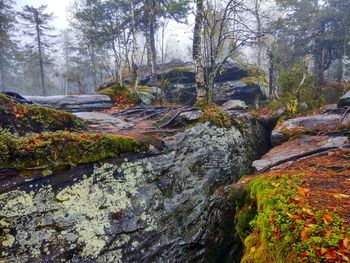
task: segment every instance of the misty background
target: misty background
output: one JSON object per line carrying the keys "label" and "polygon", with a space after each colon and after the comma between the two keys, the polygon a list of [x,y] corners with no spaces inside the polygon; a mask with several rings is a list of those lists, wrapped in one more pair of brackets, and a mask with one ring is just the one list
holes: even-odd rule
{"label": "misty background", "polygon": [[[55,1],[33,0],[0,0],[0,27],[0,90],[14,91],[26,95],[85,94],[95,93],[99,86],[107,82],[130,77],[136,69],[142,73],[146,69],[153,71],[166,63],[193,62],[193,36],[195,16],[195,1],[188,0],[166,1],[114,0],[65,0]],[[266,77],[277,92],[280,73],[299,65],[307,69],[307,73],[315,77],[320,85],[330,81],[349,81],[349,45],[350,33],[349,2],[345,0],[302,0],[297,2],[290,0],[238,0],[232,2],[238,7],[227,20],[223,30],[226,37],[223,45],[217,45],[215,66],[229,53],[229,62],[257,65],[266,72]],[[205,4],[203,29],[204,41],[201,48],[203,52],[203,64],[210,62],[209,50],[218,40],[216,34],[221,30],[215,26],[231,1],[207,0]],[[147,32],[147,3],[153,3],[152,27],[155,32]]]}

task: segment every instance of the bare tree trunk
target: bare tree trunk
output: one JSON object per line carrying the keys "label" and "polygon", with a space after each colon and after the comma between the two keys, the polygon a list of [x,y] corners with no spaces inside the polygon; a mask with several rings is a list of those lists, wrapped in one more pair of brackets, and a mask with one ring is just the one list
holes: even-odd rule
{"label": "bare tree trunk", "polygon": [[2,91],[6,90],[5,85],[5,75],[3,63],[2,57],[0,54],[0,91]]}
{"label": "bare tree trunk", "polygon": [[68,42],[68,37],[66,32],[64,35],[64,47],[65,65],[65,71],[66,73],[64,79],[64,94],[67,95],[68,95],[68,76],[67,74],[69,69],[69,65]]}
{"label": "bare tree trunk", "polygon": [[262,26],[260,14],[261,2],[261,0],[255,0],[255,12],[257,23],[257,27],[258,45],[258,53],[257,62],[258,66],[261,66],[262,64],[262,36],[261,38],[262,30]]}
{"label": "bare tree trunk", "polygon": [[151,74],[151,78],[156,81],[156,58],[155,37],[155,29],[154,18],[155,1],[153,0],[146,0],[145,4],[146,18],[146,41],[147,55],[148,65],[150,68]]}
{"label": "bare tree trunk", "polygon": [[163,25],[162,23],[161,38],[161,61],[162,65],[164,65],[166,58],[166,53],[165,42],[164,44],[165,40],[166,30],[168,25],[168,21],[164,21]]}
{"label": "bare tree trunk", "polygon": [[[345,74],[346,72],[345,67],[345,63],[343,62],[345,62],[347,55],[346,57],[347,51],[347,45],[348,41],[347,36],[347,32],[345,32],[344,35],[343,50],[343,54],[341,59],[342,65],[341,63],[342,68],[341,69],[342,72],[341,76],[341,80],[339,81],[345,81]],[[346,30],[346,27],[343,28]]]}
{"label": "bare tree trunk", "polygon": [[41,36],[40,32],[39,23],[40,22],[39,19],[38,11],[36,9],[34,12],[35,16],[36,30],[37,37],[37,41],[39,57],[39,61],[40,73],[41,81],[42,95],[45,96],[46,96],[45,80],[44,71],[44,66],[42,50]]}
{"label": "bare tree trunk", "polygon": [[276,85],[275,80],[275,61],[273,52],[270,48],[268,52],[269,62],[268,70],[269,84],[269,99],[271,99],[274,97],[275,93],[275,89]]}
{"label": "bare tree trunk", "polygon": [[122,62],[123,64],[122,57],[122,52],[121,47],[120,40],[118,37],[118,51],[120,55],[119,58],[119,65],[118,69],[117,78],[119,81],[120,86],[123,86],[123,67]]}
{"label": "bare tree trunk", "polygon": [[131,0],[131,7],[132,25],[132,29],[131,27],[132,33],[132,39],[133,37],[132,46],[132,55],[131,59],[132,69],[132,78],[135,84],[135,90],[137,90],[138,82],[138,77],[136,61],[137,45],[136,25],[135,19],[134,6],[134,0]]}
{"label": "bare tree trunk", "polygon": [[196,3],[197,4],[196,11],[195,25],[194,29],[193,46],[193,58],[195,66],[196,77],[197,95],[197,101],[201,100],[205,100],[207,95],[206,93],[204,77],[204,71],[202,59],[203,58],[202,49],[202,44],[203,38],[202,34],[203,28],[203,13],[204,9],[203,4],[203,0],[197,0]]}
{"label": "bare tree trunk", "polygon": [[316,44],[316,48],[314,53],[315,61],[315,65],[316,87],[320,87],[321,86],[325,83],[323,65],[324,64],[323,57],[323,48],[318,45],[320,44]]}
{"label": "bare tree trunk", "polygon": [[97,89],[97,84],[96,69],[95,54],[92,41],[90,38],[89,42],[89,46],[88,46],[90,58],[91,67],[92,71],[93,85],[93,91],[96,91]]}

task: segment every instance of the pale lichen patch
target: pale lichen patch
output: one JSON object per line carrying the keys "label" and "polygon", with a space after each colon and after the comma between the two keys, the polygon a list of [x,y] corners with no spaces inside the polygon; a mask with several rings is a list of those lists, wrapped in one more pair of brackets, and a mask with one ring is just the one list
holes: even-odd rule
{"label": "pale lichen patch", "polygon": [[13,244],[15,240],[14,236],[13,236],[9,234],[7,234],[4,241],[2,241],[2,245],[5,247],[12,247]]}
{"label": "pale lichen patch", "polygon": [[[150,175],[152,168],[151,164],[143,161],[134,162],[126,162],[118,166],[110,164],[105,164],[100,167],[96,167],[93,175],[89,177],[84,176],[82,180],[55,193],[51,186],[44,187],[37,191],[28,193],[19,190],[0,195],[1,215],[5,217],[22,218],[35,216],[30,221],[14,225],[13,222],[1,221],[1,226],[5,229],[5,233],[9,233],[9,229],[15,228],[17,233],[13,239],[7,240],[1,239],[3,246],[16,243],[20,246],[19,250],[26,251],[30,257],[38,257],[41,253],[50,254],[47,244],[54,241],[73,249],[78,245],[81,249],[79,254],[83,258],[97,258],[111,240],[111,214],[119,213],[131,207],[133,197],[139,193],[139,188],[145,184],[145,174]],[[141,220],[149,232],[156,228],[156,220],[143,211]],[[116,250],[130,242],[130,236],[122,235],[112,242]],[[112,262],[121,262],[122,255],[114,252]],[[31,246],[30,252],[26,249]]]}

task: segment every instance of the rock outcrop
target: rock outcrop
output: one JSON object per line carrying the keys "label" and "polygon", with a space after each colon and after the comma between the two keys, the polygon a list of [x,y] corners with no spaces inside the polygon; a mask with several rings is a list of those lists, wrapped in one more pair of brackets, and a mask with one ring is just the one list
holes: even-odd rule
{"label": "rock outcrop", "polygon": [[[267,100],[266,93],[260,80],[264,78],[263,76],[250,76],[251,73],[260,74],[256,68],[244,67],[234,63],[226,63],[218,75],[215,80],[215,85],[214,102],[221,105],[230,100],[241,100],[251,107],[255,107]],[[174,102],[193,105],[196,101],[196,95],[195,72],[193,65],[184,63],[180,66],[164,70],[158,74],[157,79],[163,83],[164,95],[164,99],[169,102]],[[155,85],[154,81],[151,80],[150,76],[146,76],[140,80],[140,84],[151,87]]]}
{"label": "rock outcrop", "polygon": [[62,95],[58,96],[49,96],[45,97],[41,96],[25,96],[26,99],[33,102],[35,104],[43,106],[62,110],[72,112],[82,112],[98,110],[102,110],[111,108],[113,103],[110,97],[106,95],[71,95],[67,96]]}
{"label": "rock outcrop", "polygon": [[302,134],[309,134],[313,135],[339,132],[343,129],[347,129],[350,124],[350,114],[344,109],[337,109],[330,112],[326,112],[323,114],[318,114],[310,116],[302,117],[295,118],[287,120],[280,124],[277,128],[272,131],[271,138],[273,145],[278,145],[286,141],[290,138]]}
{"label": "rock outcrop", "polygon": [[23,178],[14,171],[6,171],[0,174],[2,180],[11,178],[11,189],[0,187],[0,222],[1,230],[0,245],[1,257],[7,262],[200,262],[216,261],[221,262],[236,256],[232,249],[234,240],[233,223],[234,208],[227,198],[227,185],[238,180],[241,175],[249,173],[252,161],[266,150],[266,135],[264,130],[256,121],[246,119],[244,127],[225,129],[215,127],[208,124],[199,124],[166,140],[164,150],[155,154],[125,156],[102,163],[80,165],[67,171],[58,171],[48,177]]}

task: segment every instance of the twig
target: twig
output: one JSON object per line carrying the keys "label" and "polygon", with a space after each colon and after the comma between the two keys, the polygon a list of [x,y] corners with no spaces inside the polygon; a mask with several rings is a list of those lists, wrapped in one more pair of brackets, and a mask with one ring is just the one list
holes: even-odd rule
{"label": "twig", "polygon": [[341,125],[341,124],[345,118],[348,113],[349,113],[350,109],[350,107],[348,106],[344,108],[346,109],[344,113],[339,121],[339,125]]}

